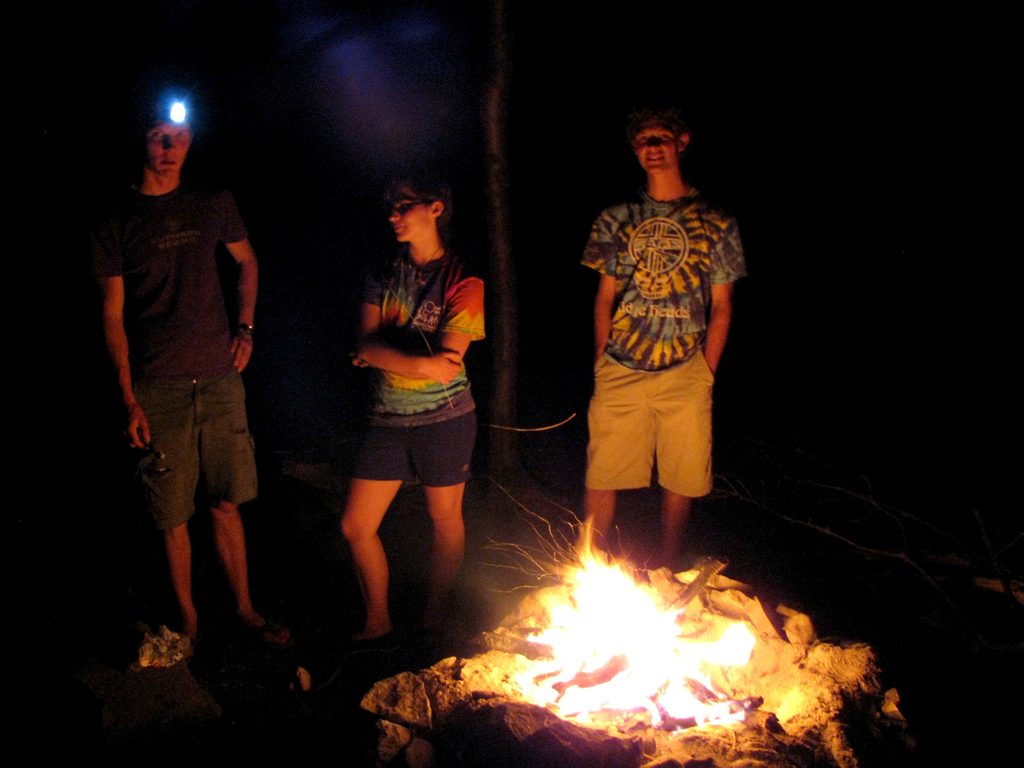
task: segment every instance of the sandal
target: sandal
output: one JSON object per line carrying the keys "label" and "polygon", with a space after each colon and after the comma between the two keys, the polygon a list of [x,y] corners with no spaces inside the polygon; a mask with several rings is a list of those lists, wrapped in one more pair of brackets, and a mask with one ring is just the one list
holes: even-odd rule
{"label": "sandal", "polygon": [[293,638],[289,629],[284,626],[268,620],[266,620],[264,624],[259,626],[246,626],[246,632],[251,636],[257,638],[269,646],[281,649],[285,649],[291,647],[293,643]]}

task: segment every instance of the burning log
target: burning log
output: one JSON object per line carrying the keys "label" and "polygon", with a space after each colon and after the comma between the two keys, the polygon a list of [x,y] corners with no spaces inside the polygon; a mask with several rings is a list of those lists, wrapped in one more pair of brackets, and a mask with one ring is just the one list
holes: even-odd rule
{"label": "burning log", "polygon": [[663,718],[661,723],[658,727],[663,730],[669,731],[682,730],[694,727],[698,724],[695,717],[676,718],[666,714]]}
{"label": "burning log", "polygon": [[721,572],[727,566],[727,561],[717,558],[705,557],[698,564],[696,577],[684,588],[674,602],[674,607],[683,610],[700,592],[706,586],[710,579]]}
{"label": "burning log", "polygon": [[[721,707],[731,714],[748,714],[760,708],[764,701],[762,697],[756,696],[749,696],[741,700],[720,700],[708,701],[709,704],[713,703]],[[675,731],[693,728],[700,724],[695,717],[689,717],[677,718],[662,710],[662,721],[657,727],[661,730],[668,731]]]}
{"label": "burning log", "polygon": [[579,671],[568,681],[557,682],[551,685],[559,694],[560,699],[568,688],[575,686],[582,688],[591,688],[608,682],[628,667],[628,660],[626,656],[621,654],[612,657],[607,663],[592,672]]}
{"label": "burning log", "polygon": [[554,652],[551,646],[546,644],[532,641],[527,638],[505,632],[493,632],[485,631],[480,635],[477,645],[485,650],[496,650],[520,655],[532,660],[554,658]]}

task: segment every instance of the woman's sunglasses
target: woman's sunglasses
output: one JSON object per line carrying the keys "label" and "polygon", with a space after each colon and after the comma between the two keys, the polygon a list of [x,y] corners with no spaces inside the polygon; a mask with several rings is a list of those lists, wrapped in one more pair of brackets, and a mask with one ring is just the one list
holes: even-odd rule
{"label": "woman's sunglasses", "polygon": [[426,199],[409,199],[394,203],[390,208],[390,213],[402,216],[414,207],[418,205],[430,204],[434,200]]}

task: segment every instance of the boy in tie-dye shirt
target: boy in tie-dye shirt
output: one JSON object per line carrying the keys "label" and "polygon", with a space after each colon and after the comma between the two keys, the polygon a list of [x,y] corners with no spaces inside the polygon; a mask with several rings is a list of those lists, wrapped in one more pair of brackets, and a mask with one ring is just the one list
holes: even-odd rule
{"label": "boy in tie-dye shirt", "polygon": [[595,387],[588,414],[589,432],[585,504],[588,527],[597,546],[605,547],[615,512],[616,490],[648,487],[655,468],[662,491],[662,540],[656,563],[675,568],[693,499],[711,492],[711,423],[713,382],[731,324],[733,283],[746,274],[742,245],[735,219],[710,207],[682,175],[679,163],[691,137],[677,109],[636,109],[627,119],[627,135],[648,182],[636,200],[605,209],[595,221],[581,263],[601,274],[595,304]]}

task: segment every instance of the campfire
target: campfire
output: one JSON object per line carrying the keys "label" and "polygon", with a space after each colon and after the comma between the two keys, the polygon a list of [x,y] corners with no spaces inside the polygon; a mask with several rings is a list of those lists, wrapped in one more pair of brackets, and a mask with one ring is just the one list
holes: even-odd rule
{"label": "campfire", "polygon": [[533,591],[497,628],[478,637],[479,653],[469,658],[447,658],[418,673],[407,672],[377,683],[365,696],[361,705],[379,718],[379,765],[550,766],[563,765],[642,766],[746,764],[764,766],[858,766],[864,752],[909,750],[910,742],[894,690],[882,691],[874,652],[863,643],[829,644],[816,638],[810,617],[781,605],[769,614],[747,586],[722,575],[726,563],[709,557],[687,572],[639,570],[589,553],[563,572],[559,584]]}
{"label": "campfire", "polygon": [[[612,717],[646,717],[653,726],[672,729],[706,723],[740,720],[761,702],[750,696],[734,700],[724,688],[728,669],[748,663],[756,641],[752,626],[704,613],[700,621],[687,622],[687,590],[680,596],[658,589],[658,582],[642,584],[621,565],[591,556],[567,576],[565,593],[547,593],[540,613],[527,619],[540,621],[537,627],[520,627],[534,647],[523,650],[536,661],[515,677],[525,699],[585,725]],[[725,564],[711,559],[704,564],[693,583],[702,583]]]}

